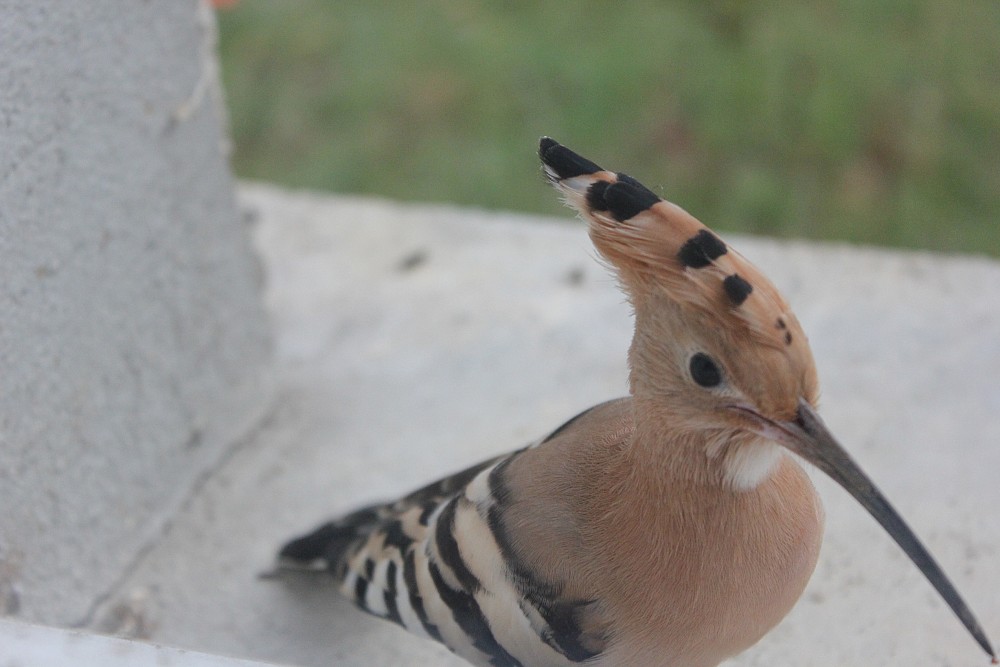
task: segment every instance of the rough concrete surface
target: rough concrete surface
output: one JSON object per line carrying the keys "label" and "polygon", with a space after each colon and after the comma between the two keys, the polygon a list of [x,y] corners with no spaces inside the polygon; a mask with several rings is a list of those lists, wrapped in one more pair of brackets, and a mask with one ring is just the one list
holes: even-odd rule
{"label": "rough concrete surface", "polygon": [[86,624],[96,603],[115,586],[192,490],[193,483],[261,414],[267,399],[268,327],[259,299],[258,268],[235,204],[233,182],[228,170],[214,51],[214,22],[210,8],[196,0],[124,3],[111,0],[81,2],[0,0],[0,357],[0,613],[60,625]]}
{"label": "rough concrete surface", "polygon": [[[298,665],[464,665],[441,648],[358,612],[320,580],[260,581],[281,541],[359,504],[400,494],[443,474],[541,436],[583,407],[625,393],[625,353],[631,326],[629,312],[611,278],[596,262],[581,224],[520,216],[360,199],[295,194],[251,184],[241,191],[267,271],[266,303],[274,319],[283,393],[279,407],[189,502],[157,549],[150,552],[122,589],[121,608],[130,609],[157,642]],[[734,243],[788,295],[811,339],[824,385],[823,415],[937,556],[996,641],[1000,636],[1000,489],[995,480],[1000,463],[1000,264],[982,259],[741,238]],[[829,520],[820,564],[803,598],[785,622],[733,665],[986,665],[978,648],[914,567],[852,499],[817,473]]]}

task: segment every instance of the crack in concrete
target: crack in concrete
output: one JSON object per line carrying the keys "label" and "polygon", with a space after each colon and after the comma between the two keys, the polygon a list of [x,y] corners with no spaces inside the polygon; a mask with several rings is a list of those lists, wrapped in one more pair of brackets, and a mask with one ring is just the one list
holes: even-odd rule
{"label": "crack in concrete", "polygon": [[192,505],[204,490],[208,483],[240,453],[249,449],[272,426],[279,420],[282,413],[291,402],[291,394],[288,390],[277,389],[269,405],[262,409],[262,413],[243,434],[233,439],[231,444],[227,447],[193,479],[187,492],[173,510],[164,517],[155,531],[151,531],[150,537],[137,549],[133,557],[106,591],[95,597],[82,617],[77,621],[70,623],[68,627],[117,634],[121,631],[122,627],[101,627],[103,621],[116,617],[115,610],[120,605],[130,613],[125,615],[132,621],[129,625],[137,627],[149,627],[148,618],[137,624],[132,617],[137,613],[126,601],[119,605],[113,604],[124,596],[124,588],[145,562],[147,558],[169,534],[176,522]]}

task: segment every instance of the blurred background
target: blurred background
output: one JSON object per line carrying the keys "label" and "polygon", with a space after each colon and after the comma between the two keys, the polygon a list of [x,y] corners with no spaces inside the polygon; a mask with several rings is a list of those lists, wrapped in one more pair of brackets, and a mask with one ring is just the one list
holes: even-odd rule
{"label": "blurred background", "polygon": [[1000,1],[945,3],[938,0],[762,0],[674,0],[670,2],[452,2],[394,3],[316,0],[219,0],[220,45],[237,175],[294,187],[558,215],[571,219],[542,181],[535,153],[538,138],[545,133],[608,168],[628,172],[717,229],[785,237],[825,239],[1000,256]]}

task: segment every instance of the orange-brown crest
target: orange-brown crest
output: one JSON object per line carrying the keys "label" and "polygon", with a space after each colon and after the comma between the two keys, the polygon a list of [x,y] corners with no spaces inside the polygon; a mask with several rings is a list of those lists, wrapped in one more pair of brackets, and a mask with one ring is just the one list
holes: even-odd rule
{"label": "orange-brown crest", "polygon": [[[812,358],[806,337],[790,307],[772,283],[752,264],[681,207],[664,200],[630,176],[606,170],[548,138],[542,138],[539,153],[548,179],[562,192],[568,205],[576,209],[588,224],[590,236],[601,255],[615,268],[637,310],[650,295],[662,295],[699,319],[709,321],[726,338],[754,343],[784,354],[794,365],[812,370]],[[807,400],[816,401],[815,390],[813,386]],[[815,385],[814,377],[803,384]]]}

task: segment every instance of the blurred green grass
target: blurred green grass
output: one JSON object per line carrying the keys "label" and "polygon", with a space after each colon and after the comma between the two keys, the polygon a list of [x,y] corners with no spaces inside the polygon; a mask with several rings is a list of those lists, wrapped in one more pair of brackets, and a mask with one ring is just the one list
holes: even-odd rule
{"label": "blurred green grass", "polygon": [[821,2],[712,0],[620,3],[460,2],[393,3],[315,0],[245,1],[219,15],[224,83],[230,108],[235,170],[242,177],[300,187],[569,216],[542,181],[535,155],[537,138],[545,133],[609,168],[626,171],[715,228],[763,234],[1000,255],[1000,1],[980,0],[952,4],[928,0],[826,0]]}

